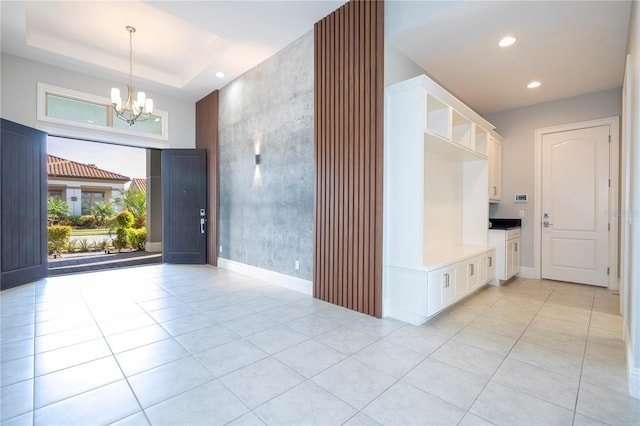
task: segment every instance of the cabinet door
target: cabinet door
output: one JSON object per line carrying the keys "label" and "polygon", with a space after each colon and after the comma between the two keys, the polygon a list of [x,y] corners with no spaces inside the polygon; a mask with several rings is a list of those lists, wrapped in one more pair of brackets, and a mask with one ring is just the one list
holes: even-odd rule
{"label": "cabinet door", "polygon": [[510,278],[513,274],[514,260],[515,248],[512,240],[508,240],[506,243],[506,267],[505,280]]}
{"label": "cabinet door", "polygon": [[427,280],[428,293],[427,298],[427,316],[431,316],[438,312],[453,301],[456,295],[456,266],[452,265],[429,272]]}
{"label": "cabinet door", "polygon": [[490,135],[489,140],[489,197],[490,201],[497,202],[501,200],[501,142]]}
{"label": "cabinet door", "polygon": [[520,271],[520,238],[513,239],[507,240],[507,255],[506,266],[507,270],[505,279],[508,279]]}
{"label": "cabinet door", "polygon": [[520,271],[520,238],[515,238],[517,239],[512,240],[513,248],[512,267],[512,274],[514,275]]}
{"label": "cabinet door", "polygon": [[455,297],[456,299],[465,295],[473,283],[470,283],[471,279],[470,272],[473,268],[471,266],[473,261],[469,260],[468,261],[464,261],[457,264],[456,284],[455,291]]}
{"label": "cabinet door", "polygon": [[477,280],[476,284],[474,288],[476,288],[481,285],[485,284],[488,280],[488,268],[489,264],[488,261],[489,255],[481,256],[475,261],[477,272]]}
{"label": "cabinet door", "polygon": [[490,253],[486,258],[487,277],[487,281],[493,280],[496,276],[496,254],[494,253]]}

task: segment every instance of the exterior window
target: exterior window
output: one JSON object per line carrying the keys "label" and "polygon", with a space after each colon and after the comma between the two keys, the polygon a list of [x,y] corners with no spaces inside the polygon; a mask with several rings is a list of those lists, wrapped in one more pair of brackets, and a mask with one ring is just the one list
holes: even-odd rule
{"label": "exterior window", "polygon": [[59,189],[49,189],[48,192],[48,197],[57,199],[61,200],[65,199],[63,197],[63,191]]}
{"label": "exterior window", "polygon": [[98,202],[105,201],[105,192],[86,191],[82,191],[81,196],[81,215],[87,215],[91,214],[90,211],[91,207]]}
{"label": "exterior window", "polygon": [[168,112],[156,109],[146,120],[137,122],[131,126],[115,116],[110,99],[71,90],[38,83],[38,120],[42,121],[62,124],[90,129],[162,140],[168,140]]}

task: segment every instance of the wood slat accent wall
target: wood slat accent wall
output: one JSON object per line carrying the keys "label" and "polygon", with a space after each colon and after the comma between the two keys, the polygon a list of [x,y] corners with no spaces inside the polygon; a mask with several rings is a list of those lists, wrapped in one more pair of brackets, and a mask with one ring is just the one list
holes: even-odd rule
{"label": "wood slat accent wall", "polygon": [[315,24],[314,64],[315,68],[315,217],[314,240],[314,297],[377,317],[382,315],[382,259],[383,117],[384,1],[360,1],[352,0],[322,20]]}
{"label": "wood slat accent wall", "polygon": [[218,186],[219,178],[218,156],[219,152],[218,147],[218,122],[219,92],[216,90],[200,100],[196,102],[196,149],[207,149],[208,179],[208,194],[207,251],[208,263],[217,267],[218,253],[218,220],[219,190]]}

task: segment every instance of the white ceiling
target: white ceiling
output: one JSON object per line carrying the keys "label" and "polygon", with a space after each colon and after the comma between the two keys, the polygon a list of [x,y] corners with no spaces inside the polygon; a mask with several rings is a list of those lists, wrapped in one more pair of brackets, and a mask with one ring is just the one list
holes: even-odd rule
{"label": "white ceiling", "polygon": [[[1,1],[1,48],[3,52],[126,82],[129,66],[129,33],[124,29],[128,24],[137,28],[133,38],[134,85],[138,88],[150,86],[166,93],[197,100],[219,88],[266,59],[312,29],[314,24],[343,4],[342,0],[301,0],[293,1]],[[221,79],[214,75],[220,70],[226,76]]]}
{"label": "white ceiling", "polygon": [[[627,1],[392,1],[387,3],[385,20],[386,40],[428,72],[430,76],[478,112],[485,114],[622,86],[631,3]],[[519,41],[508,48],[497,47],[498,40],[505,35],[515,35]],[[526,85],[535,79],[543,83],[537,90],[527,89]]]}
{"label": "white ceiling", "polygon": [[[138,28],[133,38],[134,62],[134,84],[152,95],[153,89],[195,101],[226,84],[312,29],[314,24],[343,4],[343,0],[313,0],[281,1],[256,1],[1,1],[1,48],[4,52],[125,82],[128,71],[128,34],[124,28],[128,24]],[[624,66],[631,1],[392,1],[386,3],[385,31],[387,41],[411,58],[444,86],[480,113],[488,113],[621,86]],[[498,38],[511,33],[519,38],[515,45],[504,50],[497,47]],[[526,89],[526,84],[533,79],[541,80],[542,86],[536,90]],[[224,72],[225,78],[214,77],[217,71]]]}

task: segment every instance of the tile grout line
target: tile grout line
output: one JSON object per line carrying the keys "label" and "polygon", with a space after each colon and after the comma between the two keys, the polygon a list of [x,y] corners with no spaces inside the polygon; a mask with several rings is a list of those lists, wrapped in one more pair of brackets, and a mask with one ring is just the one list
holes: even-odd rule
{"label": "tile grout line", "polygon": [[[557,285],[556,283],[553,289],[547,296],[544,301],[529,321],[524,329],[520,334],[508,352],[503,358],[502,360],[480,392],[477,395],[467,411],[467,414],[477,415],[471,412],[472,406],[474,406],[480,396],[492,380],[499,369],[509,356],[522,337],[536,317],[542,308],[547,302],[549,298],[555,289]],[[535,398],[540,399],[538,397],[531,395],[525,392],[524,393]],[[525,279],[519,282],[524,282],[527,280]],[[499,302],[500,298],[494,305]],[[505,297],[502,295],[501,299]]]}
{"label": "tile grout line", "polygon": [[[100,324],[97,320],[94,313],[86,299],[85,294],[81,291],[81,296],[84,302],[101,334],[103,339],[109,350],[121,373],[137,403],[140,409],[149,425],[151,425],[151,423],[141,403],[130,382],[128,377],[123,370],[121,365],[116,356],[104,333]],[[128,417],[137,413],[131,413],[131,414],[121,419],[116,420],[116,422]],[[104,385],[99,387],[91,390],[98,389],[107,385]]]}
{"label": "tile grout line", "polygon": [[589,317],[589,321],[587,329],[587,334],[585,340],[585,344],[583,349],[582,360],[580,368],[580,375],[578,381],[578,387],[575,400],[573,418],[573,424],[575,424],[575,420],[577,412],[577,407],[579,399],[580,392],[582,387],[582,377],[584,369],[584,365],[586,358],[587,349],[589,342],[589,332],[591,328],[591,322],[593,318],[593,311],[595,303],[596,293],[594,290],[594,294],[592,299],[590,312]]}

